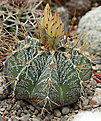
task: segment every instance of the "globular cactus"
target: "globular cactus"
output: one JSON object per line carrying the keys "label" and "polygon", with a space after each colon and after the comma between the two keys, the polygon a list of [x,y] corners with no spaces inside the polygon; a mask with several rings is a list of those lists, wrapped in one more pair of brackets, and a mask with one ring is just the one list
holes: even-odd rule
{"label": "globular cactus", "polygon": [[79,40],[78,40],[73,44],[68,44],[71,42],[67,39],[62,39],[64,25],[61,20],[58,13],[55,13],[53,17],[48,3],[47,4],[43,14],[40,19],[39,22],[39,28],[41,35],[41,39],[37,39],[27,36],[26,39],[27,40],[19,41],[18,49],[11,54],[6,60],[4,64],[5,68],[4,69],[5,77],[8,79],[9,83],[7,84],[14,82],[13,87],[14,85],[14,94],[17,99],[21,99],[30,100],[36,104],[42,107],[49,107],[52,103],[53,105],[51,106],[58,105],[68,105],[73,103],[77,101],[79,96],[80,96],[81,87],[80,83],[87,80],[91,77],[92,73],[91,64],[89,58],[85,57],[76,47],[77,44]]}
{"label": "globular cactus", "polygon": [[[35,30],[36,26],[37,27],[36,19],[38,22],[40,15],[41,17],[42,12],[43,11],[38,9],[38,8],[42,2],[43,1],[37,0],[38,1],[32,0],[2,0],[0,3],[0,59],[4,58],[5,56],[10,54],[13,49],[14,49],[18,42],[18,37],[20,41],[21,40],[24,39],[23,33],[23,31],[25,35],[25,31],[27,31],[31,35],[29,36],[34,36],[36,31]],[[12,33],[14,38],[14,35],[16,39],[12,38],[11,35]],[[25,28],[26,30],[24,30],[22,29]],[[7,33],[10,32],[10,34]],[[6,28],[6,32],[5,30]]]}
{"label": "globular cactus", "polygon": [[[40,15],[41,15],[41,10],[36,9],[40,6],[40,4],[43,2],[38,0],[37,1],[33,0],[3,0],[0,4],[0,18],[2,19],[3,25],[9,32],[15,32],[15,30],[17,35],[21,29],[21,25],[24,26],[25,26],[25,27],[29,33],[33,34],[35,32],[35,28],[37,25],[35,20],[36,19],[38,20]],[[35,15],[37,17],[35,18]]]}

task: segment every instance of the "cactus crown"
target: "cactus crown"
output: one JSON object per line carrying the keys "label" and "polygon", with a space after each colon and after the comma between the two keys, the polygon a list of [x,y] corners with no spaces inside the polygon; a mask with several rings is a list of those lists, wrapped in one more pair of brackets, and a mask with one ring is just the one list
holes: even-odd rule
{"label": "cactus crown", "polygon": [[44,12],[40,18],[39,23],[39,27],[42,35],[41,35],[42,37],[44,32],[44,36],[43,39],[45,40],[41,40],[51,48],[49,49],[55,50],[57,45],[59,44],[60,39],[64,32],[63,31],[64,23],[62,23],[61,18],[59,16],[58,12],[55,13],[53,17],[51,11],[51,10],[49,6],[49,4],[47,4],[45,8]]}

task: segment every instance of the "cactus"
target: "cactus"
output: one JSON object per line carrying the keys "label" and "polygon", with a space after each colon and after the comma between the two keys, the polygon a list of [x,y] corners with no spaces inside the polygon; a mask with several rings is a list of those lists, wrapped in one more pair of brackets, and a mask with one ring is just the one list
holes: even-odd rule
{"label": "cactus", "polygon": [[[5,56],[10,54],[11,52],[11,50],[15,49],[16,46],[18,42],[17,38],[21,39],[20,40],[24,39],[23,32],[25,35],[25,31],[28,30],[26,31],[31,35],[29,36],[34,36],[36,31],[35,30],[36,26],[37,27],[36,19],[38,21],[40,14],[41,16],[42,10],[38,10],[38,8],[42,2],[43,1],[36,0],[38,1],[32,0],[2,0],[0,3],[0,59],[4,58]],[[15,35],[16,41],[15,39],[11,37],[11,35],[12,33],[14,38]],[[23,25],[25,29],[26,28],[26,30],[24,30],[23,29]],[[4,31],[6,28],[6,32]],[[10,32],[10,34],[7,33]]]}
{"label": "cactus", "polygon": [[65,41],[62,37],[64,33],[63,32],[64,25],[61,20],[58,13],[56,13],[52,16],[50,8],[48,4],[47,4],[43,14],[40,19],[38,24],[39,26],[41,37],[39,40],[35,38],[32,38],[29,36],[26,37],[26,40],[19,41],[18,48],[16,51],[12,52],[12,53],[6,60],[4,64],[4,73],[9,82],[8,84],[12,83],[13,81],[14,93],[15,97],[18,99],[32,100],[33,103],[34,101],[34,105],[38,105],[42,107],[47,107],[48,110],[51,105],[53,109],[55,103],[58,106],[68,105],[73,103],[77,101],[80,94],[81,87],[80,83],[87,80],[91,77],[92,73],[91,62],[90,64],[90,59],[81,53],[76,47],[77,44],[79,40],[78,41],[77,39],[75,43],[70,43],[69,39],[66,38]]}
{"label": "cactus", "polygon": [[37,9],[42,2],[43,1],[37,1],[37,2],[34,0],[29,1],[31,0],[3,0],[0,5],[0,18],[1,18],[3,22],[3,26],[10,32],[15,32],[16,30],[16,34],[20,33],[18,32],[21,31],[21,24],[22,26],[24,25],[29,33],[33,34],[35,32],[35,28],[37,25],[35,19],[35,15],[36,17],[37,21],[39,17],[37,17],[41,15],[41,10],[39,10]]}

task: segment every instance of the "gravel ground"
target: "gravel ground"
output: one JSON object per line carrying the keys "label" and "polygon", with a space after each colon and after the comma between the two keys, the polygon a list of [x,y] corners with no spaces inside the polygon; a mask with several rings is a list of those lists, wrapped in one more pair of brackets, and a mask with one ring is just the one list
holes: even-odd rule
{"label": "gravel ground", "polygon": [[[99,102],[97,107],[92,106],[91,103],[92,98],[94,97],[95,91],[96,88],[101,89],[101,83],[97,83],[92,77],[91,79],[84,83],[82,83],[82,88],[81,96],[75,104],[68,106],[60,107],[51,111],[47,112],[42,116],[41,117],[41,112],[32,105],[29,103],[23,100],[17,100],[13,97],[11,97],[7,96],[8,92],[8,89],[4,90],[3,95],[0,99],[0,116],[4,117],[7,121],[72,121],[74,116],[79,113],[79,112],[83,110],[84,111],[91,111],[92,109],[97,110],[101,112],[101,104],[101,100],[99,100],[100,102]],[[1,86],[6,84],[6,80],[2,79],[2,77],[0,77],[0,95],[1,97],[1,93],[2,89]],[[78,18],[77,17],[74,23],[74,30],[77,29]],[[100,71],[96,71],[101,74],[101,68]],[[101,96],[99,93],[100,97],[101,97]],[[5,81],[2,81],[3,80]]]}
{"label": "gravel ground", "polygon": [[[52,111],[47,112],[42,116],[40,111],[33,106],[29,103],[23,100],[17,100],[13,97],[9,97],[4,99],[1,101],[0,102],[0,115],[6,119],[8,121],[72,121],[74,116],[78,113],[83,110],[84,111],[91,111],[93,109],[99,110],[101,113],[101,105],[100,107],[101,100],[98,106],[96,108],[90,104],[91,101],[94,95],[95,91],[96,87],[97,88],[101,89],[101,83],[98,83],[92,78],[86,82],[82,83],[82,87],[81,96],[78,100],[78,102],[72,105],[68,106],[60,107],[56,109],[55,109],[51,112]],[[98,71],[98,73],[101,73],[101,71]]]}

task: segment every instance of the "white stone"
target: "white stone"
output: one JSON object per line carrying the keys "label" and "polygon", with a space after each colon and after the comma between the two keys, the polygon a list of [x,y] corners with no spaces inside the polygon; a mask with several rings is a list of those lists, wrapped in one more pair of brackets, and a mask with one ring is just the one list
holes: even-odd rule
{"label": "white stone", "polygon": [[87,42],[85,42],[91,44],[93,43],[99,40],[100,40],[99,42],[98,42],[90,47],[91,48],[86,49],[92,54],[94,54],[99,51],[101,52],[101,41],[100,38],[101,40],[101,6],[99,6],[99,7],[86,13],[81,19],[78,26],[78,33],[82,35],[83,34],[85,34],[85,38],[81,37],[84,39],[82,39],[83,43],[87,38]]}
{"label": "white stone", "polygon": [[74,117],[75,118],[71,121],[101,121],[101,112],[95,111],[83,111],[79,113]]}

